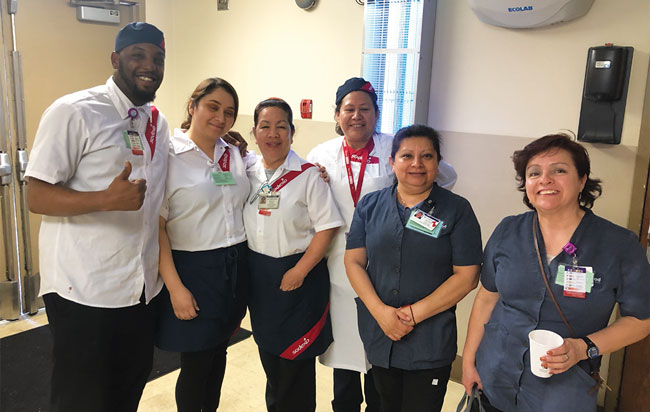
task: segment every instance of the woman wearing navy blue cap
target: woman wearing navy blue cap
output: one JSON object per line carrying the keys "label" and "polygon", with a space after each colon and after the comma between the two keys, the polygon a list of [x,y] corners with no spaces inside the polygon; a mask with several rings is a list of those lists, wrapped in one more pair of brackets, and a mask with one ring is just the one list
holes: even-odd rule
{"label": "woman wearing navy blue cap", "polygon": [[428,126],[414,125],[399,130],[393,139],[390,161],[396,180],[394,185],[364,196],[357,205],[347,239],[345,265],[350,283],[358,295],[357,302],[359,332],[369,361],[372,365],[372,376],[380,398],[380,412],[432,412],[441,410],[453,360],[456,356],[456,328],[455,305],[477,285],[482,249],[479,224],[468,201],[441,187],[435,182],[441,157],[438,133]]}
{"label": "woman wearing navy blue cap", "polygon": [[[471,313],[463,356],[463,383],[468,394],[476,384],[482,390],[489,411],[594,412],[600,379],[598,373],[601,355],[612,352],[642,339],[650,333],[650,266],[635,234],[595,215],[590,209],[601,192],[600,180],[591,178],[589,157],[584,147],[561,133],[538,138],[513,155],[519,190],[524,192],[524,202],[532,211],[520,215],[507,217],[495,229],[486,246],[479,290]],[[535,329],[551,330],[564,338],[564,344],[548,351],[540,360],[551,376],[546,378],[532,375],[528,334]],[[615,303],[619,303],[622,317],[607,326]]]}
{"label": "woman wearing navy blue cap", "polygon": [[[376,92],[371,83],[362,78],[354,77],[345,81],[337,90],[335,98],[335,109],[336,131],[340,136],[317,146],[306,156],[309,161],[324,166],[327,170],[334,199],[345,220],[345,228],[337,233],[327,254],[331,286],[330,298],[334,342],[320,358],[320,362],[333,369],[334,395],[332,406],[334,412],[359,412],[364,398],[362,394],[360,375],[365,373],[364,386],[366,412],[375,412],[379,410],[377,393],[372,382],[370,366],[367,361],[358,330],[356,317],[355,294],[347,278],[343,261],[345,250],[345,235],[349,228],[357,202],[363,195],[390,186],[394,177],[389,161],[393,135],[376,132],[379,110]],[[441,161],[436,179],[443,188],[451,189],[456,180],[456,173],[449,163]]]}

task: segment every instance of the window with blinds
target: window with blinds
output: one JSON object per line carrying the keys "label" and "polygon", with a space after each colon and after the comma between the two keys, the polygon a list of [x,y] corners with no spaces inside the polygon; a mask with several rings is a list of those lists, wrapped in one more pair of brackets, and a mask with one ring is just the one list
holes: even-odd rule
{"label": "window with blinds", "polygon": [[364,23],[363,77],[372,83],[377,93],[380,116],[378,123],[378,131],[394,134],[399,128],[414,123],[416,95],[417,91],[421,41],[423,0],[366,0],[364,12]]}

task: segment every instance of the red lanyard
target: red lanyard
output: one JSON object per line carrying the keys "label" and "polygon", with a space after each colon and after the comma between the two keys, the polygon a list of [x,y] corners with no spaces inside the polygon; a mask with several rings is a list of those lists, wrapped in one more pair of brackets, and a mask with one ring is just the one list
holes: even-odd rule
{"label": "red lanyard", "polygon": [[314,167],[314,165],[310,163],[306,163],[301,166],[301,171],[291,171],[283,175],[274,181],[271,186],[273,192],[277,192],[298,176],[310,167]]}
{"label": "red lanyard", "polygon": [[226,147],[225,146],[225,150],[223,154],[220,158],[218,162],[219,165],[222,171],[226,172],[230,171],[230,154],[228,149],[230,148]]}
{"label": "red lanyard", "polygon": [[155,151],[157,130],[157,121],[159,113],[157,108],[155,106],[151,106],[151,119],[147,123],[145,134],[146,139],[150,147],[152,160]]}
{"label": "red lanyard", "polygon": [[[348,144],[345,138],[343,138],[343,148],[347,175],[354,206],[356,206],[360,196],[368,158],[374,147],[374,141],[372,137],[371,138],[364,148],[354,151]],[[361,164],[357,184],[355,189],[353,173],[351,166],[351,160],[357,161],[361,160]]]}

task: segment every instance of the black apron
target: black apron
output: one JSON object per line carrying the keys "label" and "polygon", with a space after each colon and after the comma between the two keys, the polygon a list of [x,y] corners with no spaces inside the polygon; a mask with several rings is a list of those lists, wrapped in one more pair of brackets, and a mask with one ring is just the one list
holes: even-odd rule
{"label": "black apron", "polygon": [[251,251],[249,253],[249,265],[251,276],[251,292],[249,302],[249,307],[254,338],[259,347],[265,352],[290,360],[298,360],[314,358],[324,352],[333,341],[329,311],[329,276],[326,259],[322,259],[311,271],[304,280],[302,286],[292,291],[284,292],[279,289],[284,272],[294,267],[303,255],[303,253],[280,258],[275,258]]}

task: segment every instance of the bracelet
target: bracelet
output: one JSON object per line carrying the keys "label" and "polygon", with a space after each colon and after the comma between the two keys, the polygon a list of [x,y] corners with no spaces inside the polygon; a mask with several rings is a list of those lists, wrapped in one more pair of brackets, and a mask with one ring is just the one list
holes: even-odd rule
{"label": "bracelet", "polygon": [[416,326],[417,324],[413,313],[412,306],[413,305],[409,305],[410,313],[411,313],[411,317],[413,322],[413,326]]}

